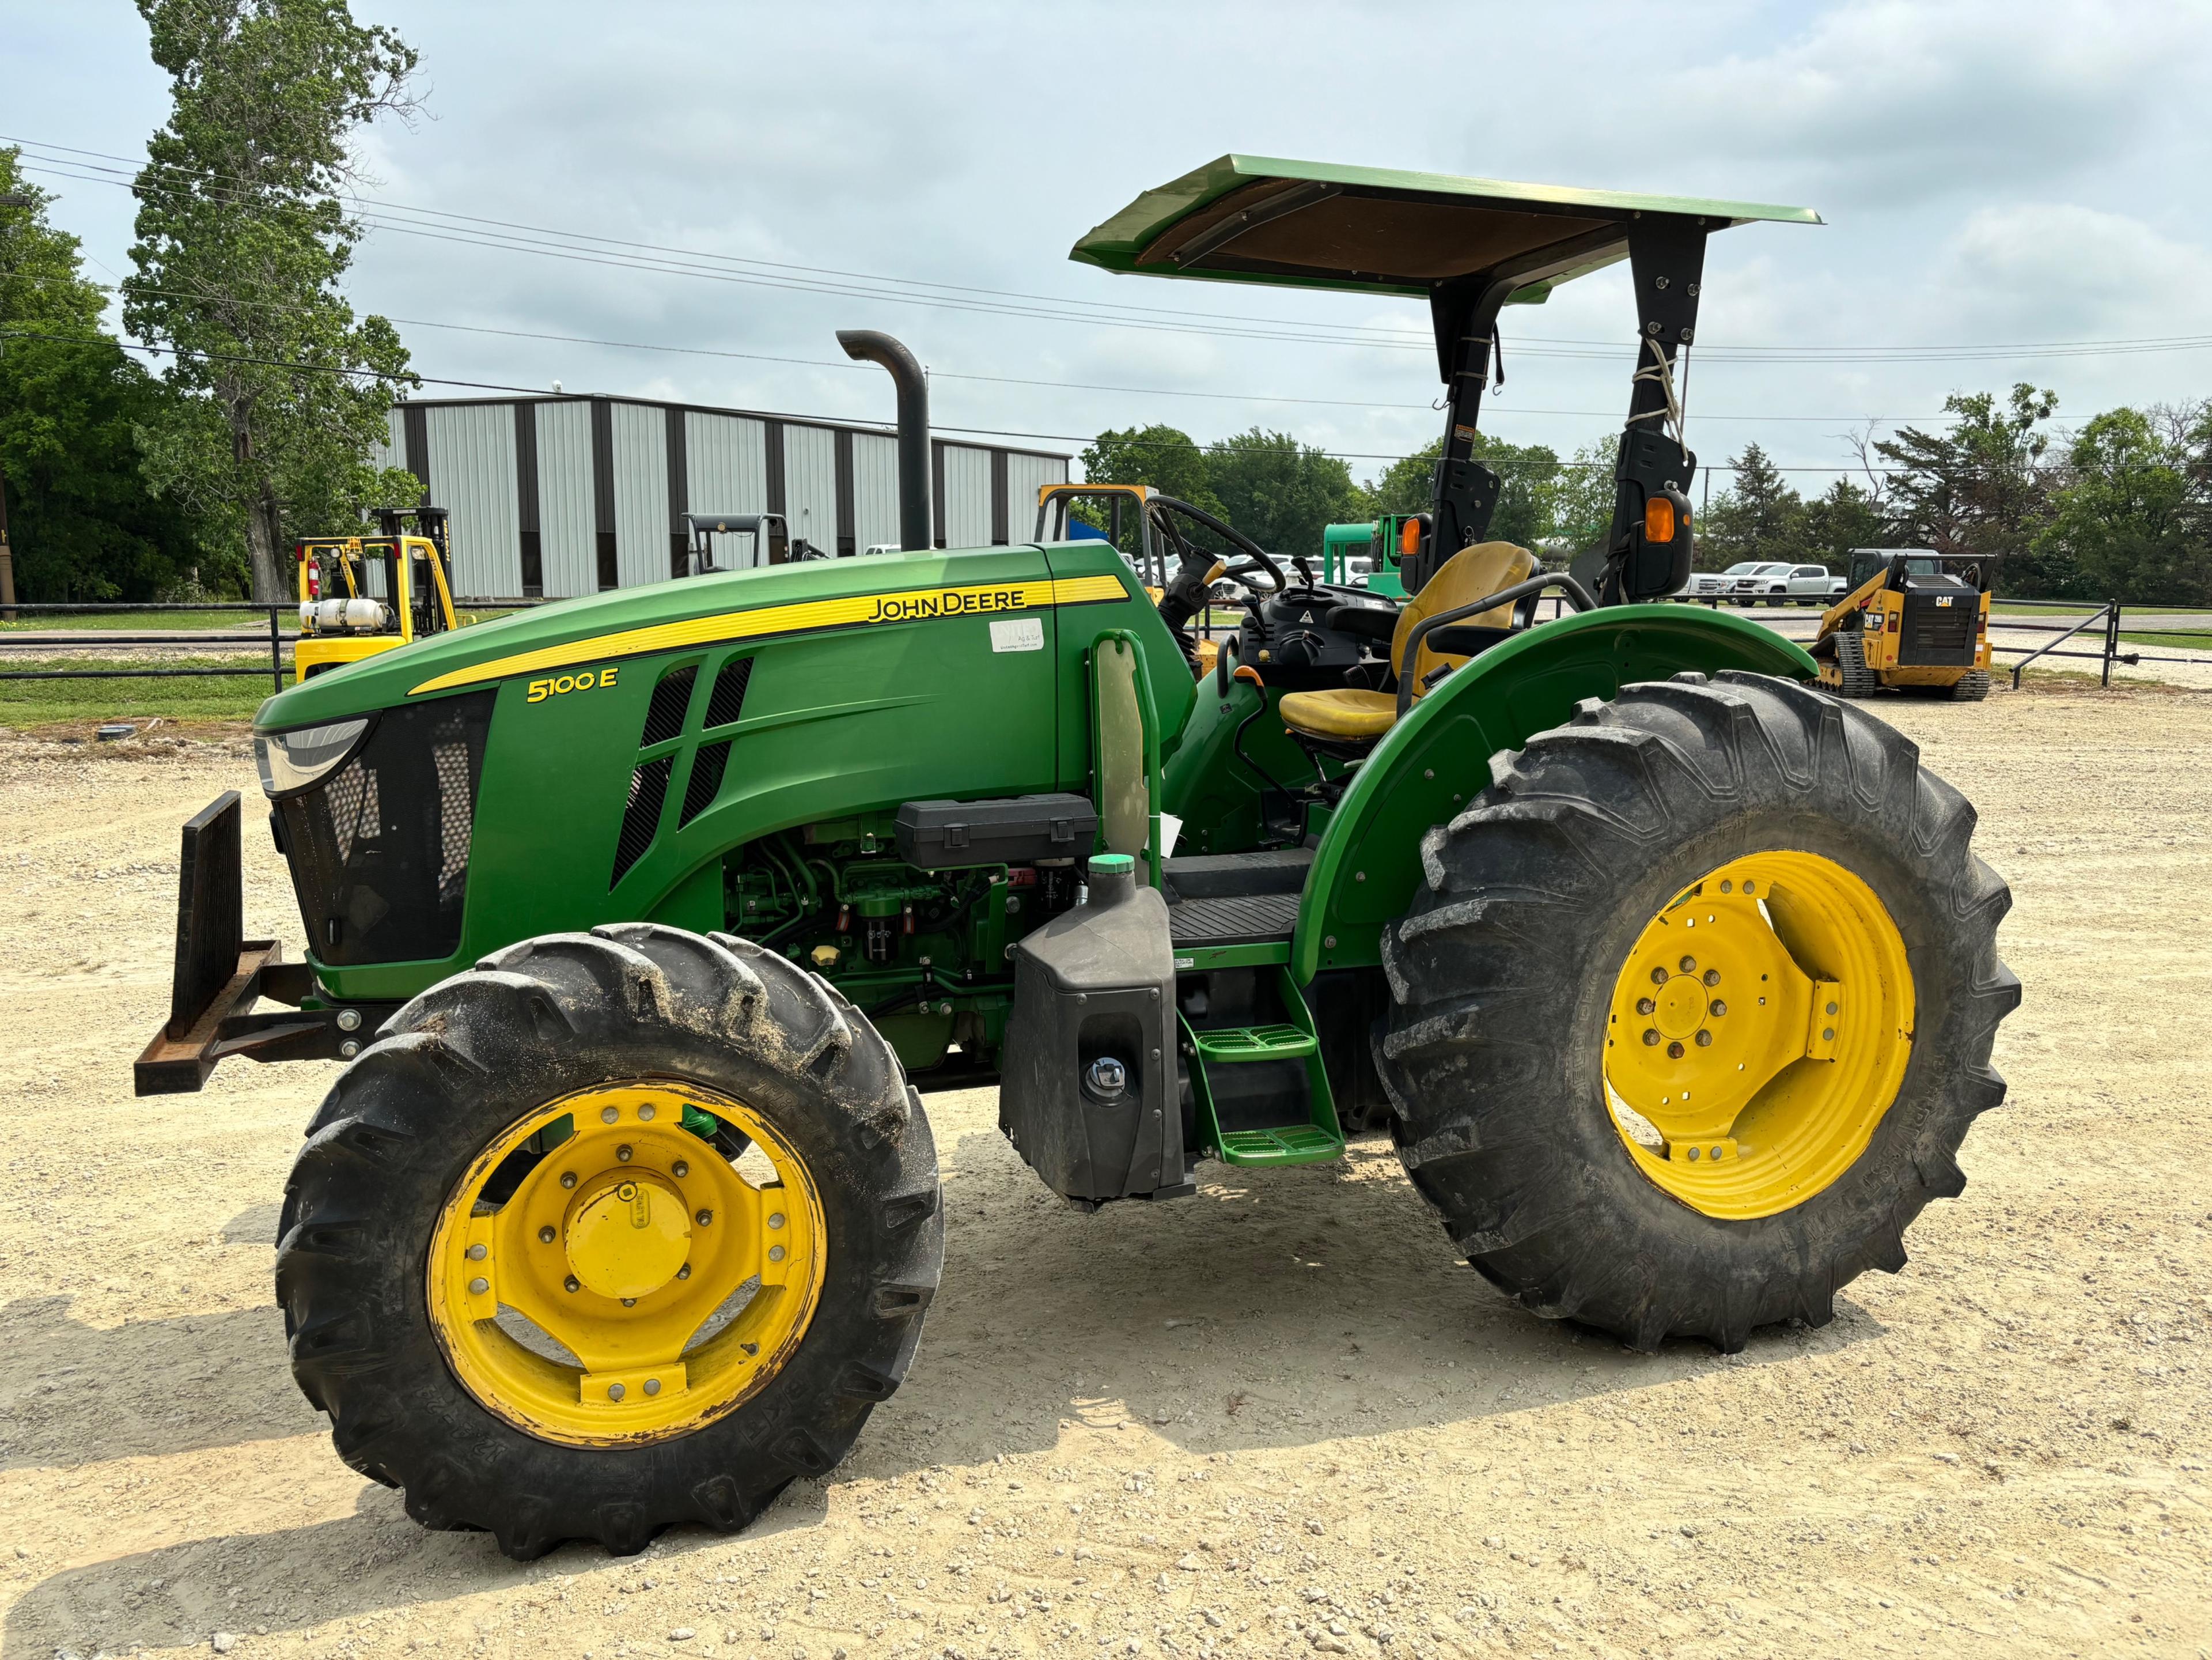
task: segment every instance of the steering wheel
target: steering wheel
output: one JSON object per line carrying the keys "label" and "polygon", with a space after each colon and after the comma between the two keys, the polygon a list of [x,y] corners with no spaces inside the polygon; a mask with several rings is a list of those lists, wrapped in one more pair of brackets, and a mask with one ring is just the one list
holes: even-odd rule
{"label": "steering wheel", "polygon": [[1176,498],[1154,495],[1146,504],[1156,534],[1165,547],[1187,563],[1204,560],[1209,571],[1214,560],[1202,549],[1195,546],[1175,522],[1180,516],[1219,537],[1237,550],[1237,556],[1224,562],[1220,575],[1238,582],[1258,598],[1264,599],[1282,593],[1288,584],[1285,575],[1277,562],[1252,539],[1206,511]]}

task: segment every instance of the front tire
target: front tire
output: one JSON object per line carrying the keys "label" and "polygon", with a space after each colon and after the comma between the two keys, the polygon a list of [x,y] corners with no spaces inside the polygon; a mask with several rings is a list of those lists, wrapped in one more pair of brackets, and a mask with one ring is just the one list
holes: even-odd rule
{"label": "front tire", "polygon": [[823,1475],[843,1458],[871,1412],[905,1377],[942,1264],[943,1235],[935,1153],[927,1121],[888,1045],[835,990],[782,958],[739,940],[640,923],[528,940],[432,988],[407,1006],[338,1079],[315,1119],[288,1189],[276,1274],[296,1378],[350,1467],[405,1492],[408,1513],[430,1529],[486,1529],[518,1560],[578,1538],[629,1554],[673,1523],[741,1529],[795,1477]]}
{"label": "front tire", "polygon": [[[1904,1265],[1903,1232],[1929,1200],[1962,1190],[1955,1152],[1977,1115],[2003,1099],[2004,1082],[1988,1064],[1996,1025],[2021,994],[1995,948],[2009,891],[1970,850],[1975,813],[1956,791],[1920,767],[1915,745],[1867,714],[1796,684],[1734,672],[1628,687],[1493,763],[1494,783],[1461,816],[1424,838],[1425,885],[1383,944],[1394,1005],[1378,1051],[1402,1163],[1473,1268],[1539,1314],[1580,1320],[1647,1351],[1679,1335],[1735,1351],[1758,1325],[1791,1318],[1826,1324],[1836,1291],[1868,1268]],[[1647,1145],[1620,1091],[1635,1091],[1659,1118],[1690,1110],[1658,1094],[1674,1064],[1705,1111],[1738,1052],[1778,1067],[1725,1128]],[[1778,871],[1784,891],[1752,904],[1728,873]],[[1763,989],[1796,976],[1822,1001],[1765,1009]],[[1720,984],[1688,967],[1709,937],[1730,976]],[[1735,998],[1735,1025],[1720,1025],[1707,998]],[[1710,1028],[1722,1035],[1708,1048],[1686,1041]]]}

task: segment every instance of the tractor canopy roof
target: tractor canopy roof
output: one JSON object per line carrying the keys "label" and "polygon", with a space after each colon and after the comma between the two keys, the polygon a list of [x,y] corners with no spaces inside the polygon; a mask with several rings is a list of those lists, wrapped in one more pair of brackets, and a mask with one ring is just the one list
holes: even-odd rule
{"label": "tractor canopy roof", "polygon": [[1630,222],[1646,214],[1693,219],[1705,230],[1757,221],[1818,224],[1820,216],[1808,208],[1656,196],[1231,155],[1145,193],[1078,240],[1070,258],[1117,272],[1419,295],[1465,278],[1524,277],[1510,301],[1540,303],[1554,285],[1625,258]]}

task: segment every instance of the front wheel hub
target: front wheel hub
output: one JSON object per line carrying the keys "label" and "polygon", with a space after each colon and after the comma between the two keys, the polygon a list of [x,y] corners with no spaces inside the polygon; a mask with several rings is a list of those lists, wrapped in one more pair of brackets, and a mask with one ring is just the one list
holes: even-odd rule
{"label": "front wheel hub", "polygon": [[564,1231],[567,1258],[579,1283],[604,1297],[634,1299],[647,1297],[672,1281],[688,1258],[691,1245],[690,1216],[684,1196],[672,1183],[643,1173],[635,1177],[609,1177],[580,1191],[570,1208]]}

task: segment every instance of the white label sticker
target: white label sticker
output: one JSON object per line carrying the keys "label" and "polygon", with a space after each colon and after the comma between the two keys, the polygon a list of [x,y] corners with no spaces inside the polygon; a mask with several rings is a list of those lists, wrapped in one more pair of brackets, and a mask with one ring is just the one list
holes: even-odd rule
{"label": "white label sticker", "polygon": [[1045,648],[1042,619],[1036,617],[1018,617],[1008,619],[994,619],[989,623],[993,652],[997,653],[1041,651]]}

